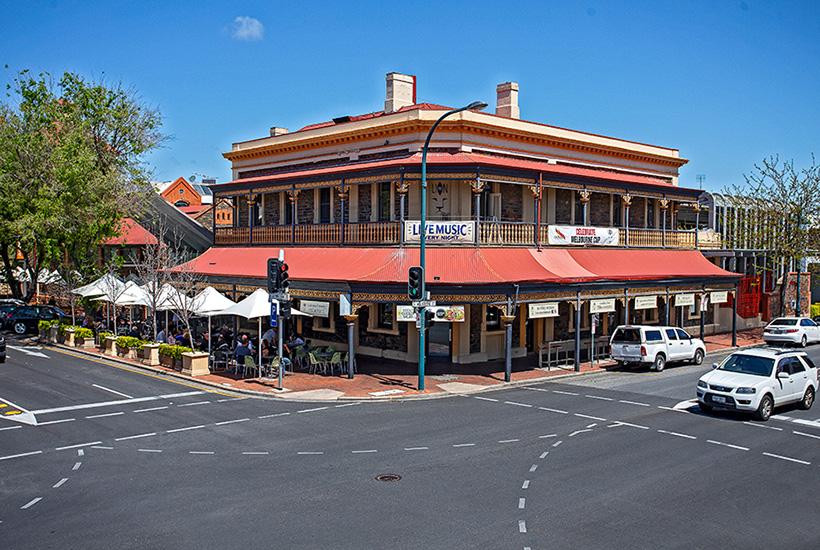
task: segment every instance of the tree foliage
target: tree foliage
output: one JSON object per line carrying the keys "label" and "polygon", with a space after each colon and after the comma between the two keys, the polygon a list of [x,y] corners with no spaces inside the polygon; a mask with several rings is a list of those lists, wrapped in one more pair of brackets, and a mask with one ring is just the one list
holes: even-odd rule
{"label": "tree foliage", "polygon": [[65,73],[56,84],[48,73],[33,77],[23,70],[8,88],[9,103],[0,103],[0,256],[3,273],[15,297],[29,300],[35,291],[32,287],[24,296],[13,269],[24,264],[16,259],[21,254],[32,281],[43,267],[63,269],[72,262],[79,272],[92,271],[94,263],[89,261],[103,240],[116,235],[121,217],[137,215],[142,209],[149,189],[149,173],[143,161],[143,156],[161,144],[165,138],[160,132],[161,117],[158,111],[147,108],[131,90],[101,82],[87,82],[77,74]]}

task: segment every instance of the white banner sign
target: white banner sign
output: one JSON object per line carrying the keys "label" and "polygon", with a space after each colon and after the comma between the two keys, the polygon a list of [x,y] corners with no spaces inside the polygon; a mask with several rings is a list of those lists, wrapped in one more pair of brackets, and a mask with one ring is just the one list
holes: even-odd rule
{"label": "white banner sign", "polygon": [[322,317],[329,317],[330,303],[328,302],[320,302],[316,301],[300,300],[299,310],[310,315]]}
{"label": "white banner sign", "polygon": [[638,310],[648,309],[652,309],[657,307],[657,296],[636,296],[634,299],[633,309]]}
{"label": "white banner sign", "polygon": [[566,226],[550,225],[548,233],[548,243],[551,245],[588,245],[611,246],[618,246],[619,242],[619,230],[615,228],[589,227],[577,226]]}
{"label": "white banner sign", "polygon": [[[443,322],[463,322],[465,319],[465,310],[464,306],[435,306],[424,308],[433,312],[433,320]],[[407,322],[417,321],[416,314],[413,306],[398,305],[397,308],[397,320]]]}
{"label": "white banner sign", "polygon": [[728,291],[714,291],[710,293],[710,300],[712,304],[720,304],[728,302]]}
{"label": "white banner sign", "polygon": [[615,301],[614,297],[609,299],[590,300],[590,313],[602,313],[611,312],[615,311]]}
{"label": "white banner sign", "polygon": [[675,295],[674,305],[675,307],[688,306],[693,306],[695,303],[695,293],[689,294],[679,294]]}
{"label": "white banner sign", "polygon": [[558,303],[530,303],[528,306],[528,318],[539,318],[554,317],[558,316]]}
{"label": "white banner sign", "polygon": [[[444,242],[463,243],[475,243],[475,221],[425,221],[425,242],[430,243]],[[420,221],[406,221],[404,225],[404,236],[405,242],[420,242]]]}

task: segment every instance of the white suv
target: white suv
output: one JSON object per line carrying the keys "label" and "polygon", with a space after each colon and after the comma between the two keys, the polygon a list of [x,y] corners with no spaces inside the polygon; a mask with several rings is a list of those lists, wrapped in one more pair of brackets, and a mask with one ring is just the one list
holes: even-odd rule
{"label": "white suv", "polygon": [[621,366],[633,363],[639,363],[648,364],[652,370],[662,371],[668,361],[689,361],[698,365],[702,363],[706,350],[703,341],[690,335],[685,331],[677,327],[642,325],[627,325],[617,327],[610,340],[610,356]]}
{"label": "white suv", "polygon": [[775,407],[790,403],[797,403],[800,408],[806,410],[811,408],[818,386],[818,370],[805,352],[774,348],[753,348],[733,353],[718,364],[713,365],[713,370],[701,377],[697,384],[697,396],[700,408],[704,413],[716,409],[738,411],[753,413],[757,420],[767,421]]}

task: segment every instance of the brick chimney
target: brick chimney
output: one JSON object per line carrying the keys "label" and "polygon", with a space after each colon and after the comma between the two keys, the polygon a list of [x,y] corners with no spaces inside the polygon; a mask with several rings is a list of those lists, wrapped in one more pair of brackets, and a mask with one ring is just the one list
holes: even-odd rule
{"label": "brick chimney", "polygon": [[520,119],[520,112],[518,104],[518,95],[519,87],[517,83],[513,82],[506,82],[497,86],[497,105],[495,114],[516,119]]}
{"label": "brick chimney", "polygon": [[270,130],[270,137],[274,137],[286,134],[290,133],[288,132],[290,131],[286,128],[278,127],[271,127]]}
{"label": "brick chimney", "polygon": [[396,111],[403,107],[416,104],[416,77],[412,75],[406,75],[394,72],[386,74],[386,88],[385,113],[391,113]]}

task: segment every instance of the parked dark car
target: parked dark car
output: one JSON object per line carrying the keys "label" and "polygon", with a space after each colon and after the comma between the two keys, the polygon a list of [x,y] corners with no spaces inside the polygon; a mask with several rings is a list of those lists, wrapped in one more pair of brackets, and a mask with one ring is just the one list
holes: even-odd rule
{"label": "parked dark car", "polygon": [[0,335],[0,363],[4,363],[6,360],[6,345],[5,336],[1,334]]}
{"label": "parked dark car", "polygon": [[54,306],[31,305],[17,307],[6,314],[4,321],[5,327],[12,330],[17,334],[22,334],[37,331],[39,321],[44,320],[49,321],[58,320],[62,322],[70,323],[71,317]]}
{"label": "parked dark car", "polygon": [[0,298],[0,307],[7,306],[20,306],[27,304],[21,300],[12,298]]}

